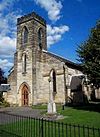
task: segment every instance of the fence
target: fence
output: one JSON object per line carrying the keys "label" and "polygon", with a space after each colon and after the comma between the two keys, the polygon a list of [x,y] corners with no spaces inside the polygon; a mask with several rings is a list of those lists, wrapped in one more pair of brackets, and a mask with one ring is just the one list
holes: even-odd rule
{"label": "fence", "polygon": [[17,115],[10,114],[2,112],[0,112],[0,137],[100,137],[100,129],[98,128],[92,128],[85,126],[76,125],[60,123],[61,122],[56,122],[42,119],[38,119],[30,117],[26,117]]}

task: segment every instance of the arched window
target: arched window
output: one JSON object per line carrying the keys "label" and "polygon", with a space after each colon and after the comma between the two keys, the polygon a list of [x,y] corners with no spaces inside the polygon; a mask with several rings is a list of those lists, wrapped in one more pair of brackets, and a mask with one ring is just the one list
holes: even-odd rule
{"label": "arched window", "polygon": [[42,28],[40,28],[38,32],[38,38],[39,48],[42,49],[42,34],[43,36]]}
{"label": "arched window", "polygon": [[23,54],[23,58],[22,65],[22,72],[25,73],[26,73],[26,54]]}
{"label": "arched window", "polygon": [[28,30],[25,26],[23,32],[23,42],[24,44],[28,42]]}

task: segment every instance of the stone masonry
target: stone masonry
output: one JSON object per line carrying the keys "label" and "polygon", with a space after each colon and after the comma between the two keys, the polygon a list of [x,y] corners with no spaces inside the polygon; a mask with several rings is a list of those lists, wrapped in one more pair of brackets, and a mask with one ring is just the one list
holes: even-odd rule
{"label": "stone masonry", "polygon": [[[32,13],[24,16],[20,18],[18,18],[17,23],[17,41],[16,52],[14,55],[14,65],[12,69],[11,68],[10,73],[8,77],[8,82],[11,86],[11,90],[8,92],[4,94],[5,99],[12,105],[25,106],[29,105],[28,106],[37,104],[48,103],[49,99],[49,95],[50,89],[49,84],[50,74],[53,69],[53,79],[57,79],[56,80],[52,82],[52,87],[53,87],[52,94],[54,94],[54,99],[55,103],[66,103],[67,97],[70,96],[71,92],[70,93],[70,88],[65,88],[68,86],[70,79],[71,76],[77,74],[82,74],[81,69],[79,65],[72,62],[56,55],[47,51],[47,44],[46,25],[46,21],[41,17],[35,13],[34,12]],[[41,38],[40,36],[41,48],[39,45],[39,29],[41,29]],[[24,43],[25,36],[28,40]],[[23,67],[24,65],[25,72],[23,72]],[[26,33],[25,29],[27,29]],[[57,91],[53,91],[54,89]]]}

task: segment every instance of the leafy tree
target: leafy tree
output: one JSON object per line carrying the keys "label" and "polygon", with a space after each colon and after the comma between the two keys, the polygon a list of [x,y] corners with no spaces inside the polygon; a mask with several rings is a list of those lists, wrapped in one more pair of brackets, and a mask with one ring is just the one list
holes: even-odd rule
{"label": "leafy tree", "polygon": [[99,20],[94,28],[91,29],[91,32],[89,37],[88,40],[87,40],[78,47],[77,51],[79,59],[78,60],[82,63],[83,73],[87,75],[88,78],[90,83],[92,83],[94,87],[99,88],[100,86],[100,20]]}
{"label": "leafy tree", "polygon": [[5,83],[7,83],[7,79],[4,77],[4,73],[0,67],[0,84]]}
{"label": "leafy tree", "polygon": [[[4,73],[0,67],[0,84],[5,83],[7,83],[7,79],[4,75]],[[4,100],[2,96],[4,95],[2,94],[4,93],[0,92],[0,102],[4,102],[2,101]]]}

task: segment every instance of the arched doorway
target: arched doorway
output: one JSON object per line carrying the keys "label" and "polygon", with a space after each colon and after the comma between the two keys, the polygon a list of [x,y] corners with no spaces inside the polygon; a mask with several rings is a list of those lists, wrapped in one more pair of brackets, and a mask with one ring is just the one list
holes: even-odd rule
{"label": "arched doorway", "polygon": [[22,94],[21,93],[22,99],[22,106],[28,106],[29,100],[29,91],[27,86],[25,85],[24,85],[21,92]]}

